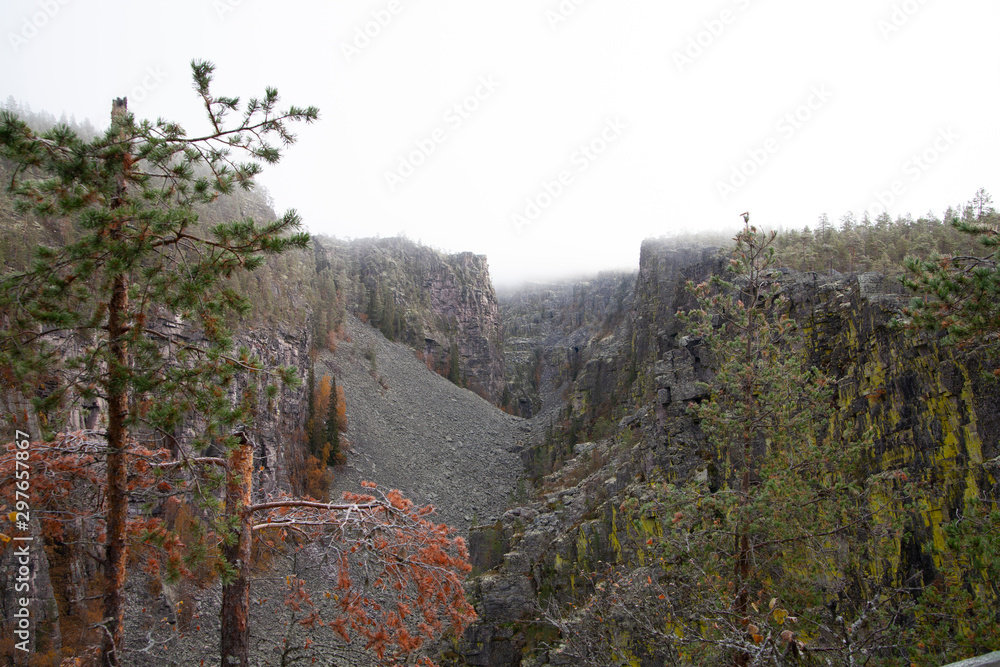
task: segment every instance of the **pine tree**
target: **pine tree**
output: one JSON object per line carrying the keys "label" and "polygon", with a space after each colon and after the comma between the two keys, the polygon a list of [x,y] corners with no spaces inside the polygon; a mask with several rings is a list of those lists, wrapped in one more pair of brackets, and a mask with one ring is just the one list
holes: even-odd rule
{"label": "pine tree", "polygon": [[[127,518],[127,479],[131,444],[140,434],[178,448],[173,435],[182,421],[197,413],[205,424],[193,447],[204,448],[250,417],[249,404],[232,405],[226,393],[238,373],[264,370],[245,350],[234,351],[225,318],[249,310],[249,302],[224,284],[235,272],[257,268],[267,256],[309,244],[294,211],[263,225],[247,218],[203,228],[194,207],[240,189],[251,189],[262,165],[278,162],[282,149],[269,143],[274,139],[287,146],[294,141],[289,124],[316,120],[319,111],[314,107],[277,110],[278,93],[270,88],[241,107],[239,99],[213,95],[210,89],[214,65],[198,61],[191,63],[195,87],[207,111],[210,128],[205,135],[190,138],[180,126],[163,120],[136,122],[123,98],[113,101],[111,129],[89,143],[62,125],[38,135],[9,111],[0,112],[0,155],[18,165],[12,188],[21,211],[76,217],[81,238],[61,248],[38,247],[35,264],[27,271],[4,277],[0,289],[0,307],[10,323],[0,335],[0,364],[12,369],[25,394],[42,396],[35,401],[36,410],[53,424],[59,410],[102,397],[107,403],[107,500],[103,664],[120,665],[123,635],[124,587],[128,557]],[[156,326],[158,317],[173,313],[200,330],[200,342],[175,337]],[[281,369],[282,379],[292,381],[292,371]],[[226,125],[230,113],[239,114],[237,123]]]}
{"label": "pine tree", "polygon": [[329,446],[328,456],[326,462],[327,465],[335,465],[339,463],[340,453],[340,423],[338,415],[339,409],[339,393],[342,389],[337,386],[335,377],[331,382],[332,389],[325,424],[325,431],[326,441]]}
{"label": "pine tree", "polygon": [[461,379],[460,356],[459,349],[457,343],[453,340],[450,347],[448,380],[457,386],[461,386]]}
{"label": "pine tree", "polygon": [[978,222],[982,222],[988,218],[995,216],[996,211],[992,204],[992,197],[984,188],[980,188],[975,194],[969,205],[971,208],[974,220]]}
{"label": "pine tree", "polygon": [[817,583],[840,581],[851,566],[842,547],[850,536],[857,537],[866,521],[860,490],[850,484],[859,449],[834,442],[826,431],[832,409],[830,380],[807,363],[804,342],[795,322],[787,316],[778,273],[773,270],[775,233],[766,234],[748,225],[737,236],[728,279],[717,278],[694,288],[700,306],[682,317],[715,360],[710,399],[690,407],[708,441],[719,454],[722,470],[716,492],[703,483],[665,489],[664,502],[673,512],[672,527],[662,543],[665,560],[678,565],[671,575],[685,582],[686,592],[671,600],[673,620],[691,655],[707,664],[728,654],[733,665],[776,663],[807,648],[787,618],[817,623],[824,612],[825,595]]}
{"label": "pine tree", "polygon": [[937,256],[927,260],[907,256],[905,263],[909,273],[903,283],[918,294],[911,302],[906,315],[917,328],[933,331],[942,331],[946,334],[945,343],[958,343],[963,347],[984,347],[994,352],[1000,349],[1000,282],[997,253],[1000,248],[1000,220],[991,205],[989,195],[981,189],[967,208],[974,215],[961,218],[954,217],[949,222],[953,228],[966,235],[976,237],[982,252],[975,254],[952,256]]}
{"label": "pine tree", "polygon": [[[251,188],[262,163],[276,163],[282,151],[268,142],[292,143],[289,123],[317,119],[316,108],[277,111],[278,94],[272,89],[243,105],[235,98],[211,95],[212,64],[192,63],[196,89],[209,114],[210,131],[192,139],[176,124],[135,122],[122,100],[116,101],[112,128],[104,137],[86,143],[62,126],[39,136],[10,113],[0,114],[0,153],[20,166],[13,185],[25,211],[77,216],[81,238],[60,249],[41,248],[31,270],[4,277],[0,297],[0,365],[55,429],[61,411],[102,397],[110,405],[104,447],[88,441],[84,456],[65,445],[79,434],[31,446],[45,458],[37,463],[60,477],[41,506],[50,525],[70,520],[79,512],[63,489],[92,485],[91,497],[106,498],[106,565],[102,659],[105,665],[127,664],[123,651],[123,594],[130,541],[136,556],[151,551],[164,557],[171,576],[191,576],[188,566],[198,558],[211,559],[210,569],[220,573],[223,587],[220,644],[221,664],[249,665],[248,611],[253,538],[264,536],[271,552],[294,536],[335,541],[337,579],[326,596],[338,604],[319,610],[298,586],[284,602],[297,608],[315,607],[308,618],[346,644],[357,635],[377,661],[401,662],[447,628],[459,633],[475,614],[464,598],[463,576],[469,569],[464,543],[447,527],[429,522],[430,507],[418,508],[395,492],[349,495],[337,506],[276,494],[253,504],[253,444],[237,428],[252,424],[255,396],[234,390],[239,374],[266,372],[247,350],[234,350],[226,324],[250,306],[226,281],[238,272],[259,267],[265,256],[308,245],[294,211],[264,225],[245,219],[204,227],[193,208],[242,187]],[[153,508],[182,498],[198,500],[205,520],[189,552],[158,516],[128,514],[129,501],[140,496]],[[173,336],[155,325],[159,317],[181,318],[198,336]],[[17,471],[14,451],[0,455],[0,488],[10,488]],[[177,427],[190,422],[199,426],[192,443],[176,442]],[[210,446],[221,447],[226,456],[193,455]],[[293,368],[273,372],[284,382],[294,382]],[[235,111],[239,120],[227,127],[226,117]],[[149,572],[162,566],[150,555]],[[374,578],[357,577],[357,567]]]}

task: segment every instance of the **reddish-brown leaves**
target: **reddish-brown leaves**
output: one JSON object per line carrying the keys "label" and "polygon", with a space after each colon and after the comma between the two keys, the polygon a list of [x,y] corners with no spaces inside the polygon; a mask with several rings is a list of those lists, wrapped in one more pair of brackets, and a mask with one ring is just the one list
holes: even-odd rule
{"label": "reddish-brown leaves", "polygon": [[[466,543],[447,526],[429,522],[433,507],[417,507],[397,490],[381,491],[375,483],[365,481],[361,486],[371,494],[345,493],[341,504],[302,503],[290,498],[264,503],[271,522],[279,521],[324,542],[341,554],[334,569],[337,615],[325,623],[340,640],[350,642],[351,630],[364,641],[365,648],[380,659],[394,664],[419,650],[426,640],[449,630],[459,635],[476,614],[465,598],[464,577],[471,570]],[[296,611],[306,611],[300,594],[294,601]]]}
{"label": "reddish-brown leaves", "polygon": [[[465,598],[464,579],[470,568],[466,543],[447,526],[430,522],[433,506],[417,507],[397,490],[382,491],[374,482],[362,482],[363,494],[345,493],[340,504],[310,502],[284,494],[252,507],[254,528],[262,546],[272,550],[296,539],[321,540],[336,554],[330,593],[336,613],[330,618],[328,608],[316,606],[302,579],[290,577],[284,604],[295,613],[296,623],[314,633],[326,627],[341,642],[361,641],[381,661],[400,663],[420,650],[426,640],[448,631],[460,634],[476,615]],[[130,474],[129,483],[135,495],[160,508],[159,516],[135,515],[127,523],[134,559],[154,581],[162,577],[194,577],[205,584],[218,571],[220,536],[217,525],[200,509],[190,506],[186,488],[202,473],[195,467],[173,459],[167,450],[150,450],[134,444],[127,452]],[[90,526],[90,540],[103,535],[104,442],[91,433],[61,434],[53,443],[32,443],[30,451],[32,515],[38,516],[47,537],[59,539],[82,520]],[[0,450],[0,504],[13,505],[15,450],[10,444]],[[200,561],[190,559],[193,552],[201,554]],[[424,658],[415,664],[433,665]]]}

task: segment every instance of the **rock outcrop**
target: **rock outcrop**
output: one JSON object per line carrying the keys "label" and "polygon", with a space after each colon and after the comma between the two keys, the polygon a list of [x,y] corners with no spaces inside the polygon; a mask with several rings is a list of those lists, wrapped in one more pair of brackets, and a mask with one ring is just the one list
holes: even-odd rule
{"label": "rock outcrop", "polygon": [[[91,550],[102,528],[94,518],[77,518],[71,531],[63,534],[45,533],[36,519],[32,519],[33,535],[46,538],[26,543],[30,549],[30,577],[32,632],[29,644],[32,653],[59,653],[63,637],[60,619],[80,615],[87,605],[94,581],[100,577],[100,562]],[[254,487],[259,494],[293,490],[292,474],[303,458],[303,451],[293,436],[305,423],[308,400],[305,385],[280,388],[275,396],[269,397],[264,387],[274,379],[257,373],[249,377],[237,377],[229,390],[232,400],[255,388],[257,399],[254,416],[246,431],[256,446]],[[244,329],[234,335],[234,346],[247,349],[249,356],[259,358],[267,367],[288,366],[297,368],[300,377],[305,377],[310,363],[311,329],[305,326],[298,329],[287,327]],[[203,612],[197,589],[184,580],[171,584],[166,582],[154,595],[130,579],[126,590],[134,618],[142,617],[137,610],[151,606],[171,624],[176,623],[181,609],[189,616]],[[106,427],[105,401],[98,399],[92,404],[74,407],[66,417],[66,431],[86,430],[99,432]],[[178,317],[156,321],[153,329],[177,342],[197,344],[201,336]],[[31,415],[26,430],[35,441],[40,438],[40,425],[16,393],[4,390],[0,403],[11,415],[26,414]],[[185,448],[185,455],[195,454],[185,447],[199,427],[198,423],[188,422],[179,428],[171,440],[160,438],[158,445]],[[0,574],[13,583],[21,564],[15,551],[10,548],[0,551]],[[12,585],[0,597],[0,608],[7,618],[13,618],[18,596]],[[67,354],[79,354],[78,340],[60,339]],[[80,490],[80,501],[94,500],[86,490]],[[75,617],[70,624],[80,623]]]}
{"label": "rock outcrop", "polygon": [[315,241],[318,274],[331,278],[347,309],[364,318],[392,340],[402,342],[412,347],[431,369],[480,394],[495,404],[501,403],[504,390],[503,334],[498,303],[491,281],[485,256],[467,252],[448,255],[401,238],[363,239],[347,242],[317,237]]}

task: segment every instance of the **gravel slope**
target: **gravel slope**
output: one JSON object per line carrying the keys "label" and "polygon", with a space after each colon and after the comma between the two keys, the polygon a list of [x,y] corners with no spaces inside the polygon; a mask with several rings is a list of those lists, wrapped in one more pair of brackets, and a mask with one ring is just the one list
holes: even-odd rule
{"label": "gravel slope", "polygon": [[340,340],[335,353],[324,352],[315,365],[316,381],[329,371],[345,390],[349,448],[346,465],[337,468],[331,498],[338,498],[343,490],[359,491],[361,479],[399,490],[418,504],[434,504],[441,520],[466,534],[470,523],[486,523],[503,513],[516,487],[522,468],[519,453],[530,432],[529,421],[508,415],[470,391],[458,387],[428,369],[409,348],[386,340],[380,332],[351,317],[345,326],[350,342]]}

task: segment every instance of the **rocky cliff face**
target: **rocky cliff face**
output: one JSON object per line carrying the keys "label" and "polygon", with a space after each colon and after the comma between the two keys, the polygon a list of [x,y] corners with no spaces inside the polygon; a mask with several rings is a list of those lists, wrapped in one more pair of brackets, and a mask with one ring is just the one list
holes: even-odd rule
{"label": "rocky cliff face", "polygon": [[612,334],[631,308],[635,273],[608,272],[578,283],[535,284],[501,294],[506,361],[507,407],[522,417],[534,417],[544,412],[552,420],[564,406],[570,385],[576,382],[586,360],[597,356],[591,348],[595,346],[616,346]]}
{"label": "rocky cliff face", "polygon": [[978,497],[996,499],[1000,474],[1000,389],[995,378],[983,372],[982,359],[962,354],[959,350],[939,346],[931,336],[912,337],[889,325],[901,304],[900,289],[877,274],[864,274],[848,281],[824,282],[813,273],[790,288],[793,308],[812,315],[803,319],[812,343],[812,357],[816,364],[838,379],[835,430],[858,439],[867,436],[872,440],[867,455],[868,474],[898,472],[913,482],[912,506],[895,508],[908,517],[910,537],[894,546],[900,558],[889,566],[894,576],[903,577],[922,571],[924,581],[932,581],[941,561],[935,549],[946,544],[942,524],[962,517],[967,499]]}
{"label": "rocky cliff face", "polygon": [[[370,475],[409,476],[407,491],[429,501],[453,493],[461,502],[440,502],[452,523],[488,522],[469,531],[476,577],[468,586],[481,618],[457,644],[442,651],[446,663],[471,665],[572,664],[551,625],[538,622],[550,602],[585,605],[596,588],[592,574],[610,566],[638,573],[645,564],[647,540],[662,533],[666,521],[652,509],[651,482],[705,479],[714,487],[724,483],[718,452],[712,451],[686,407],[706,394],[701,384],[712,376],[712,358],[698,340],[687,338],[674,313],[691,305],[683,283],[702,280],[722,270],[725,262],[715,250],[677,250],[658,240],[643,243],[638,274],[610,274],[579,284],[540,286],[496,299],[484,257],[468,253],[445,255],[401,239],[343,242],[320,239],[315,243],[315,264],[302,271],[328,287],[329,304],[354,312],[413,349],[428,367],[449,376],[455,359],[457,380],[499,403],[507,392],[510,407],[535,420],[526,424],[481,405],[464,404],[460,390],[441,391],[448,404],[414,408],[413,387],[424,381],[402,351],[354,321],[354,343],[342,343],[320,361],[347,386],[349,424],[354,424],[359,445],[343,482]],[[891,579],[922,571],[927,579],[939,565],[933,547],[943,542],[942,522],[959,516],[972,495],[996,498],[1000,463],[1000,391],[976,361],[926,339],[912,339],[889,325],[899,306],[898,289],[875,274],[841,278],[788,273],[781,278],[792,314],[807,333],[812,361],[837,380],[835,432],[871,436],[867,472],[904,471],[919,490],[906,512],[910,536],[894,545],[899,558],[880,566]],[[290,438],[305,420],[306,388],[285,389],[272,401],[262,391],[252,436],[257,445],[257,489],[287,489],[301,452]],[[269,365],[293,365],[305,376],[318,316],[300,326],[260,326],[239,332],[236,340]],[[97,570],[48,567],[52,549],[36,554],[37,591],[51,591],[56,604],[38,612],[47,624],[49,645],[59,644],[59,620],[87,591],[84,584]],[[168,586],[154,604],[157,616],[175,614],[178,600],[197,614],[199,599]],[[518,490],[509,464],[519,453],[535,493]],[[181,323],[165,320],[162,327],[188,337]],[[492,517],[511,494],[519,506]],[[275,282],[274,298],[287,299],[288,285]],[[474,487],[462,487],[471,467],[477,477]],[[74,416],[76,426],[87,425],[88,413]],[[323,330],[337,322],[327,310]],[[490,476],[489,467],[503,463],[505,469]],[[11,560],[0,563],[10,581]],[[291,272],[275,267],[275,281]],[[464,424],[469,419],[481,422],[479,431]]]}
{"label": "rocky cliff face", "polygon": [[[256,445],[255,460],[257,465],[255,489],[269,493],[277,490],[292,491],[294,485],[291,478],[304,455],[303,444],[294,440],[294,434],[304,426],[307,418],[308,388],[304,382],[297,387],[281,387],[276,399],[268,399],[263,386],[274,379],[257,377],[253,380],[257,383],[258,409],[248,434]],[[312,343],[309,326],[293,329],[260,329],[241,332],[236,338],[237,344],[245,346],[268,367],[289,366],[296,368],[299,378],[306,378],[311,363],[310,354]]]}
{"label": "rocky cliff face", "polygon": [[[498,523],[474,531],[471,540],[475,562],[485,573],[471,586],[481,618],[450,657],[456,665],[573,665],[552,626],[539,620],[553,601],[585,607],[596,590],[593,574],[609,567],[634,574],[646,567],[646,540],[661,535],[670,522],[656,513],[651,481],[707,480],[713,489],[724,483],[720,453],[712,450],[685,408],[706,394],[700,382],[711,377],[712,360],[698,340],[687,339],[673,314],[691,304],[682,287],[687,280],[699,281],[723,269],[723,259],[714,251],[673,250],[658,242],[646,242],[629,310],[609,335],[585,345],[580,372],[569,389],[562,430],[550,430],[522,455],[538,490],[537,500],[506,512]],[[921,572],[928,582],[941,564],[934,547],[943,546],[942,522],[961,517],[966,499],[976,496],[997,499],[1000,456],[997,382],[981,372],[978,361],[937,345],[932,339],[911,337],[889,325],[900,305],[899,288],[875,274],[836,278],[787,273],[780,278],[792,313],[807,334],[813,362],[837,380],[837,411],[833,432],[868,437],[867,474],[902,471],[915,481],[916,497],[894,510],[904,517],[908,528],[892,547],[898,557],[875,565],[890,580],[901,581]],[[635,664],[653,664],[655,651],[641,644],[632,646]],[[540,349],[540,358],[547,359],[546,338],[525,337],[516,344]],[[609,414],[620,418],[611,434],[594,426]]]}
{"label": "rocky cliff face", "polygon": [[468,252],[448,255],[401,238],[365,239],[348,242],[319,238],[316,242],[317,271],[332,280],[346,308],[361,316],[391,339],[405,343],[415,350],[430,368],[475,391],[498,405],[504,393],[503,335],[498,304],[485,257]]}

